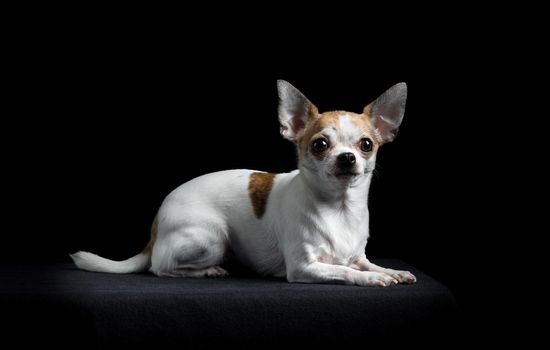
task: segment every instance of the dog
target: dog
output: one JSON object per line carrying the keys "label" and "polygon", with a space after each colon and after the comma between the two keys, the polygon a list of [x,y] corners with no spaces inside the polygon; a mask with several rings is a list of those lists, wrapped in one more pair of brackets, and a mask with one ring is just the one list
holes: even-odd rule
{"label": "dog", "polygon": [[363,109],[361,114],[343,111],[320,112],[299,90],[283,79],[277,82],[279,100],[278,116],[282,136],[296,145],[298,156],[298,169],[288,173],[275,174],[251,170],[230,170],[207,174],[191,180],[178,187],[165,198],[152,225],[150,241],[141,253],[124,261],[112,261],[91,253],[81,251],[71,255],[75,265],[84,270],[111,273],[133,273],[148,270],[159,276],[174,277],[218,277],[229,274],[220,266],[229,253],[259,274],[286,278],[290,282],[313,283],[333,283],[363,286],[388,286],[399,283],[415,283],[417,278],[409,272],[383,268],[372,263],[366,258],[365,249],[369,235],[369,214],[367,199],[379,147],[395,138],[404,115],[407,92],[406,83],[396,84]]}

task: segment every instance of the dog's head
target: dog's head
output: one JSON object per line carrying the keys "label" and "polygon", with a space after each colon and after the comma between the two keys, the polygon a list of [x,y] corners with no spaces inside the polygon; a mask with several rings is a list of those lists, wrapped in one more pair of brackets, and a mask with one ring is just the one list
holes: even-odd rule
{"label": "dog's head", "polygon": [[279,119],[281,126],[281,134],[287,139],[292,141],[297,145],[300,169],[307,172],[321,180],[342,184],[351,183],[374,170],[377,150],[383,144],[393,140],[402,121],[406,102],[407,88],[405,83],[396,84],[371,103],[364,108],[361,114],[343,111],[334,111],[321,113],[300,91],[284,80],[278,80],[279,106]]}

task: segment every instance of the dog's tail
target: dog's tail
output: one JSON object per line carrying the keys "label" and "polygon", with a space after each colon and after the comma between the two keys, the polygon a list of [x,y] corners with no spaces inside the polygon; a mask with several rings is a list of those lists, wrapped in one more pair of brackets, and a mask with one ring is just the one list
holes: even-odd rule
{"label": "dog's tail", "polygon": [[156,240],[157,232],[157,218],[156,216],[151,229],[151,238],[149,242],[142,252],[124,261],[116,261],[104,258],[92,253],[81,251],[70,255],[77,267],[84,270],[96,272],[100,272],[122,274],[134,273],[141,272],[149,268],[151,264],[151,254],[153,246]]}
{"label": "dog's tail", "polygon": [[150,259],[151,255],[142,253],[135,255],[135,256],[123,261],[116,261],[104,258],[92,253],[81,251],[70,255],[77,267],[84,270],[97,272],[101,272],[123,274],[140,272],[146,270],[150,265]]}

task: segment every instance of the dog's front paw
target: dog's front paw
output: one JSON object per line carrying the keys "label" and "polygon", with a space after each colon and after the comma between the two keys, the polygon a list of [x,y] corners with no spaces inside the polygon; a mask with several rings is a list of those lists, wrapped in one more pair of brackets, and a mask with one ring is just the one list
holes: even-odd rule
{"label": "dog's front paw", "polygon": [[395,279],[400,283],[404,283],[411,284],[416,283],[416,278],[411,272],[407,271],[394,270],[390,270],[389,275]]}
{"label": "dog's front paw", "polygon": [[393,284],[397,284],[398,280],[391,276],[387,274],[376,272],[367,272],[366,274],[365,285],[368,286],[372,286],[385,287],[389,286]]}
{"label": "dog's front paw", "polygon": [[225,277],[229,275],[229,273],[224,269],[218,266],[214,266],[207,269],[206,270],[206,276],[209,277]]}

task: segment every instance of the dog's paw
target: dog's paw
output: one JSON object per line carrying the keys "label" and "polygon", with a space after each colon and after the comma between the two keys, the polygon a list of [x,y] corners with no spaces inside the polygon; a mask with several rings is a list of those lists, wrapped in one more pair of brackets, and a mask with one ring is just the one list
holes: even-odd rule
{"label": "dog's paw", "polygon": [[192,269],[184,267],[176,267],[170,271],[162,271],[157,275],[164,277],[189,277],[193,278],[210,277],[224,277],[228,275],[228,272],[224,269],[218,266],[213,266],[203,269]]}
{"label": "dog's paw", "polygon": [[209,277],[225,277],[229,275],[229,273],[224,269],[218,266],[214,266],[209,268],[206,270],[206,276]]}
{"label": "dog's paw", "polygon": [[411,284],[416,283],[416,278],[411,272],[407,271],[393,270],[389,270],[389,275],[395,279],[400,283],[402,283]]}
{"label": "dog's paw", "polygon": [[365,285],[367,286],[371,286],[386,287],[395,284],[399,284],[398,280],[391,276],[387,274],[376,272],[367,272],[366,275],[366,281]]}

